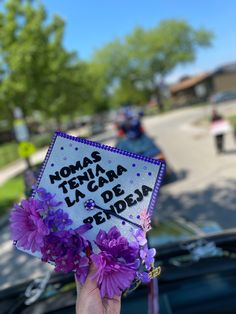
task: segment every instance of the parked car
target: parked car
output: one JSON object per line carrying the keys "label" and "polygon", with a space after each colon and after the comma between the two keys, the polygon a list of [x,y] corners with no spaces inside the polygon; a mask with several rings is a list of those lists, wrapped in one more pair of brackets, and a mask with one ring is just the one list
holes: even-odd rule
{"label": "parked car", "polygon": [[212,95],[210,98],[210,102],[214,104],[232,100],[236,100],[236,91],[223,91],[225,92],[220,92]]}

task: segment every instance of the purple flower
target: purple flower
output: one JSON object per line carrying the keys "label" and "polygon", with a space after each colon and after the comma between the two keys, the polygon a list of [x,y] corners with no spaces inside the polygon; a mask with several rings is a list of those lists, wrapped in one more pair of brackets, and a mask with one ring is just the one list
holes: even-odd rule
{"label": "purple flower", "polygon": [[115,226],[110,229],[108,233],[104,231],[100,230],[97,235],[95,243],[99,247],[102,252],[98,254],[92,254],[91,259],[95,265],[97,270],[93,277],[96,278],[97,284],[100,289],[102,297],[107,296],[111,298],[115,295],[120,295],[124,289],[128,288],[132,282],[135,277],[139,264],[138,256],[139,254],[139,247],[137,242],[129,243],[127,239],[121,235],[118,229]]}
{"label": "purple flower", "polygon": [[74,230],[65,230],[54,232],[44,238],[44,245],[41,249],[42,257],[42,261],[49,262],[53,262],[55,265],[55,271],[60,272],[58,271],[69,272],[74,271],[78,280],[83,284],[88,274],[89,263],[89,259],[84,255],[89,251],[91,246],[88,240],[83,237],[83,234],[91,228],[91,225],[85,224]]}
{"label": "purple flower", "polygon": [[74,261],[75,257],[72,251],[68,250],[67,249],[66,255],[62,255],[56,258],[55,259],[55,271],[58,272],[63,272],[67,273],[73,271],[74,267]]}
{"label": "purple flower", "polygon": [[64,230],[67,226],[71,225],[73,222],[70,218],[69,220],[69,215],[66,213],[61,209],[53,210],[49,209],[46,217],[44,220],[50,231],[60,231]]}
{"label": "purple flower", "polygon": [[135,229],[133,234],[135,238],[138,242],[140,246],[143,246],[147,244],[147,241],[145,232],[141,229]]}
{"label": "purple flower", "polygon": [[40,204],[37,200],[30,198],[30,199],[22,201],[20,205],[15,205],[14,209],[11,213],[10,222],[11,220],[11,236],[13,240],[17,241],[17,245],[22,248],[26,250],[31,250],[32,252],[39,251],[42,246],[43,246],[44,242],[44,237],[49,234],[49,229],[44,223],[44,222],[39,214],[38,209],[40,208]]}
{"label": "purple flower", "polygon": [[42,258],[41,256],[42,261],[47,262],[52,261],[50,262],[54,262],[57,257],[63,256],[63,254],[66,254],[66,247],[60,241],[59,237],[54,233],[49,233],[51,234],[45,237],[44,238],[44,244],[41,248]]}
{"label": "purple flower", "polygon": [[46,211],[47,213],[47,210],[57,207],[63,203],[55,200],[55,198],[56,194],[52,195],[51,193],[46,191],[47,190],[42,187],[41,188],[37,188],[34,190],[36,194],[36,196],[40,202],[41,203],[41,207],[39,210],[39,211],[44,213]]}
{"label": "purple flower", "polygon": [[92,229],[92,225],[87,223],[85,224],[84,224],[75,229],[75,232],[80,234],[81,235],[82,235],[88,231],[88,230]]}
{"label": "purple flower", "polygon": [[131,263],[135,261],[138,257],[139,247],[137,242],[133,242],[129,243],[127,239],[125,237],[121,236],[121,234],[118,229],[115,226],[110,229],[108,233],[102,230],[101,229],[97,235],[95,243],[100,249],[102,251],[106,252],[110,254],[115,258],[117,258],[125,261],[129,263]]}
{"label": "purple flower", "polygon": [[58,272],[64,272],[66,273],[74,271],[77,279],[83,285],[87,277],[89,269],[89,261],[88,257],[79,255],[74,255],[74,252],[73,252],[69,250],[65,256],[61,256],[55,259],[55,266],[56,264],[55,271]]}
{"label": "purple flower", "polygon": [[115,295],[119,296],[124,290],[130,286],[135,277],[136,273],[136,267],[134,263],[130,264],[118,261],[112,257],[112,255],[105,252],[100,253],[91,255],[91,259],[96,266],[97,270],[93,275],[91,279],[94,280],[95,278],[100,291],[102,299],[106,296],[109,298],[113,298]]}
{"label": "purple flower", "polygon": [[136,274],[139,279],[140,279],[142,283],[146,283],[150,282],[151,279],[150,278],[148,273],[146,272],[137,272]]}
{"label": "purple flower", "polygon": [[148,249],[148,247],[146,244],[143,249],[140,250],[140,256],[143,261],[144,262],[147,269],[148,270],[150,270],[152,265],[154,262],[154,258],[156,254],[156,250],[154,248]]}
{"label": "purple flower", "polygon": [[90,247],[90,243],[82,235],[83,233],[91,228],[91,225],[83,225],[78,228],[73,230],[73,229],[54,232],[44,238],[44,244],[41,250],[42,256],[42,261],[48,261],[55,262],[57,258],[62,257],[66,255],[70,258],[71,254],[75,256],[85,251],[87,247]]}

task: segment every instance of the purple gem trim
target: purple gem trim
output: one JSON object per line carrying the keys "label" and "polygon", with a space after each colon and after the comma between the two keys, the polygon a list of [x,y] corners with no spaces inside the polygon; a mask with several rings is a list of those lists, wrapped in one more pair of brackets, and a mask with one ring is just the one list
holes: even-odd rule
{"label": "purple gem trim", "polygon": [[163,178],[165,174],[166,166],[165,162],[162,161],[161,163],[159,172],[155,183],[152,195],[152,197],[149,204],[147,212],[151,217],[152,215],[159,196],[159,191]]}

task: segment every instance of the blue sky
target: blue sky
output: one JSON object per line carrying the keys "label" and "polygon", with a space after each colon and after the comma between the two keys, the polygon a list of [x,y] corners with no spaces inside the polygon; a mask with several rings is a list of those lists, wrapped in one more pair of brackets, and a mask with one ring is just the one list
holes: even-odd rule
{"label": "blue sky", "polygon": [[66,23],[66,28],[64,44],[70,50],[76,50],[81,58],[89,58],[95,49],[101,47],[106,43],[112,40],[116,37],[121,37],[131,32],[134,27],[138,25],[147,28],[157,25],[161,20],[171,18],[182,19],[186,20],[195,27],[203,27],[207,28],[215,33],[215,37],[212,48],[198,51],[196,63],[179,67],[172,72],[169,77],[169,81],[174,81],[180,76],[184,74],[194,74],[206,70],[210,70],[219,65],[229,62],[236,61],[236,0],[42,0],[48,10],[49,14],[57,13],[65,19]]}

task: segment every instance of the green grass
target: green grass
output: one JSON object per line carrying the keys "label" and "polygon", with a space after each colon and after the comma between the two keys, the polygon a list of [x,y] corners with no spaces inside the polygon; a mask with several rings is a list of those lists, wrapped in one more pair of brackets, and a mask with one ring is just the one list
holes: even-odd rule
{"label": "green grass", "polygon": [[18,158],[17,145],[15,142],[10,142],[12,143],[8,143],[0,145],[0,157],[1,155],[0,162],[0,168],[11,162],[15,161]]}
{"label": "green grass", "polygon": [[[15,142],[9,142],[11,143],[1,144],[0,147],[0,157],[1,155],[0,162],[0,168],[5,166],[10,163],[19,159],[18,152],[18,148],[17,150],[18,144]],[[51,135],[47,134],[43,135],[37,135],[33,136],[31,140],[35,145],[37,149],[48,145],[51,139]]]}
{"label": "green grass", "polygon": [[0,187],[0,216],[1,216],[7,212],[12,207],[15,202],[18,202],[23,195],[24,191],[24,184],[22,175],[11,179],[1,186]]}
{"label": "green grass", "polygon": [[236,126],[236,115],[233,115],[229,117],[229,120],[232,125]]}

